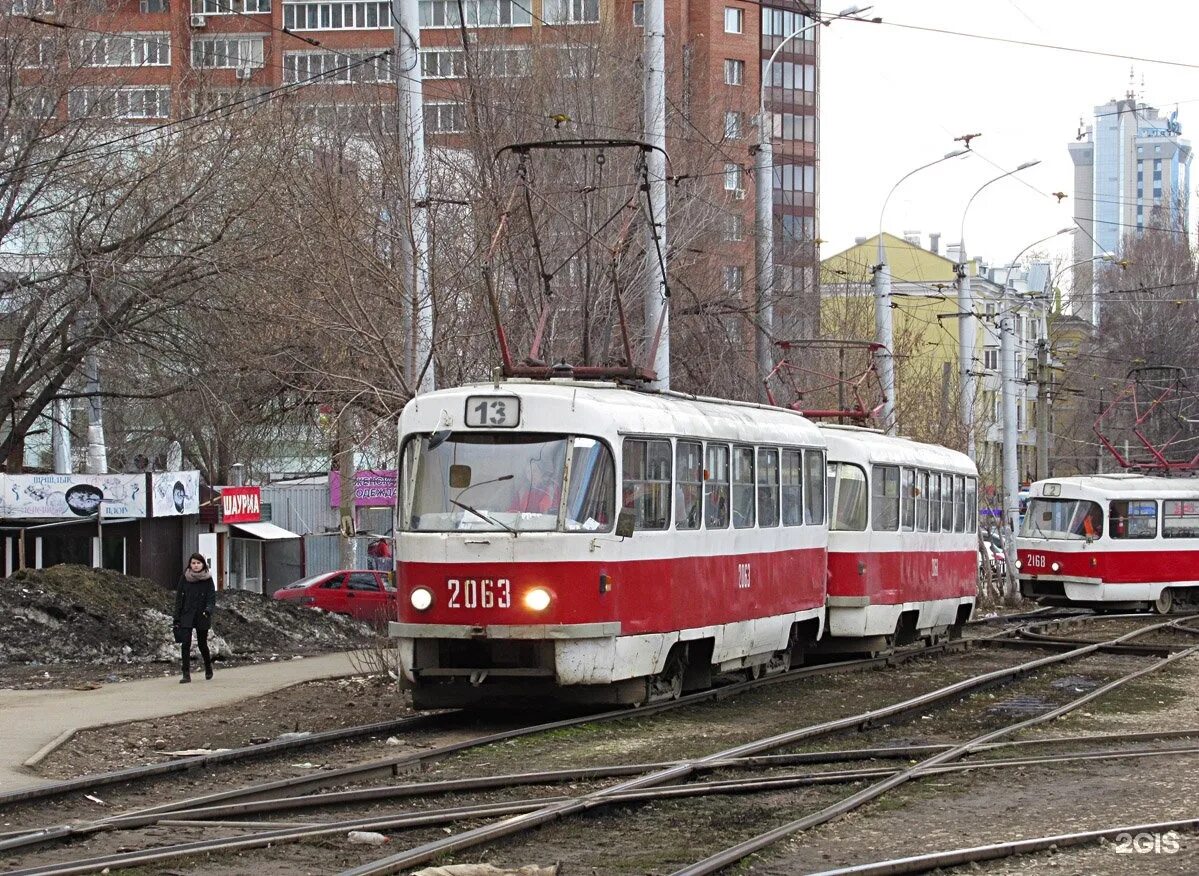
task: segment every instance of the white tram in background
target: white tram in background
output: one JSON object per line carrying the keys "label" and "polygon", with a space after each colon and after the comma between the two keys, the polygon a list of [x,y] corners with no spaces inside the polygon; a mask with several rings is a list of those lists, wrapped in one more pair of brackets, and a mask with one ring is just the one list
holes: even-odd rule
{"label": "white tram in background", "polygon": [[1043,603],[1117,609],[1148,608],[1168,614],[1177,598],[1193,599],[1194,588],[1199,588],[1199,479],[1154,477],[1127,473],[1052,479],[1033,483],[1017,542],[1017,561],[1022,595]]}
{"label": "white tram in background", "polygon": [[[503,381],[434,392],[411,400],[400,420],[401,487],[396,534],[399,621],[390,627],[416,707],[426,708],[549,698],[602,703],[639,702],[707,686],[715,672],[742,670],[752,674],[786,668],[825,633],[830,533],[826,515],[826,482],[834,485],[833,508],[854,524],[896,520],[893,528],[837,532],[844,552],[870,571],[851,582],[834,575],[837,594],[857,600],[835,605],[842,635],[892,635],[909,615],[914,633],[965,621],[974,598],[957,576],[958,564],[976,569],[973,539],[963,528],[967,506],[942,501],[932,487],[898,505],[900,484],[920,488],[923,473],[965,500],[974,473],[948,452],[858,430],[825,430],[784,408],[642,391],[610,383],[556,379]],[[836,446],[847,475],[829,477],[825,443]],[[880,484],[878,511],[864,510],[870,483]],[[872,554],[885,550],[895,555],[877,564]],[[847,472],[852,465],[864,473],[860,482]],[[969,559],[959,564],[958,540]]]}
{"label": "white tram in background", "polygon": [[879,650],[892,637],[900,645],[920,637],[936,638],[968,621],[976,599],[978,578],[977,507],[977,469],[967,455],[952,450],[853,427],[821,426],[828,448],[828,484],[830,515],[827,621],[830,649],[838,647],[838,639],[851,650]]}

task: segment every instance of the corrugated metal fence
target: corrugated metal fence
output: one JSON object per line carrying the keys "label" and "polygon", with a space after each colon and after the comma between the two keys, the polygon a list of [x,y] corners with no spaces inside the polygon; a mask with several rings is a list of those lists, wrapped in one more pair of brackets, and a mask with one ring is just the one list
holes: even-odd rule
{"label": "corrugated metal fence", "polygon": [[[337,534],[316,534],[304,536],[305,574],[309,576],[343,568],[340,558],[340,539]],[[361,569],[369,568],[367,550],[374,538],[363,536],[352,539],[354,561],[350,568]]]}

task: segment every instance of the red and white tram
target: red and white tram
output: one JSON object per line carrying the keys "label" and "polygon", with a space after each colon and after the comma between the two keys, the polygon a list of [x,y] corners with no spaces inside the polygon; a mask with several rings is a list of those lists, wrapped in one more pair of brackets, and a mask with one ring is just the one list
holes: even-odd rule
{"label": "red and white tram", "polygon": [[1034,483],[1016,544],[1022,595],[1046,604],[1119,609],[1148,608],[1167,614],[1182,591],[1199,588],[1199,479],[1155,477],[1126,473],[1053,479]]}
{"label": "red and white tram", "polygon": [[827,649],[880,650],[891,641],[902,645],[919,637],[935,638],[960,627],[969,619],[977,594],[977,469],[967,455],[947,449],[854,427],[821,426],[828,447],[829,555]]}
{"label": "red and white tram", "polygon": [[413,399],[401,415],[401,484],[396,547],[400,621],[391,627],[417,707],[451,706],[543,695],[599,702],[637,702],[709,684],[711,672],[788,666],[793,652],[821,635],[824,615],[826,552],[824,439],[813,423],[788,409],[646,392],[598,382],[516,380],[433,392]]}

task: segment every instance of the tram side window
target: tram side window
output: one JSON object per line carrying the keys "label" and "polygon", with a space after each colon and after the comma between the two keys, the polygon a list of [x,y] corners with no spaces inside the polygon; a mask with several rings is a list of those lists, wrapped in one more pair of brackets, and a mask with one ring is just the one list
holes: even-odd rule
{"label": "tram side window", "polygon": [[676,447],[675,527],[680,530],[693,530],[700,528],[703,488],[703,460],[702,443],[687,441],[678,441]]}
{"label": "tram side window", "polygon": [[954,485],[952,476],[944,473],[941,477],[942,483],[942,515],[941,528],[943,532],[952,532],[954,516]]}
{"label": "tram side window", "polygon": [[830,529],[844,531],[862,531],[866,529],[867,515],[867,486],[865,472],[859,467],[845,463],[830,465],[830,470],[836,470],[834,498],[834,509],[830,525]]}
{"label": "tram side window", "polygon": [[960,475],[953,476],[954,484],[954,532],[961,532],[966,531],[966,507],[965,484],[964,476]]}
{"label": "tram side window", "polygon": [[824,473],[825,465],[823,452],[815,450],[805,450],[804,455],[804,475],[805,519],[808,524],[823,524],[825,519],[825,486]]}
{"label": "tram side window", "polygon": [[903,468],[901,472],[901,528],[905,531],[913,531],[915,527],[915,506],[916,496],[915,479],[916,473],[914,469]]}
{"label": "tram side window", "polygon": [[930,475],[928,471],[920,470],[917,474],[916,499],[916,527],[918,531],[926,532],[929,528]]}
{"label": "tram side window", "polygon": [[779,453],[778,449],[759,448],[757,452],[757,505],[758,523],[760,527],[776,527],[779,522]]}
{"label": "tram side window", "polygon": [[573,445],[565,527],[567,531],[607,531],[613,528],[612,510],[615,496],[615,475],[613,459],[607,445],[595,439],[583,437],[575,437]]}
{"label": "tram side window", "polygon": [[1199,500],[1164,500],[1162,511],[1162,538],[1194,538],[1199,537]]}
{"label": "tram side window", "polygon": [[966,531],[974,533],[977,529],[978,516],[977,503],[977,479],[973,477],[967,477],[965,482],[966,496]]}
{"label": "tram side window", "polygon": [[708,444],[706,450],[706,474],[704,507],[705,525],[707,529],[725,529],[729,523],[729,449],[727,445]]}
{"label": "tram side window", "polygon": [[638,530],[662,530],[667,528],[670,518],[671,446],[668,440],[625,439],[623,447],[623,509],[632,511],[634,515],[634,528]]}
{"label": "tram side window", "polygon": [[929,478],[929,531],[938,533],[941,529],[941,475],[936,472],[931,472]]}
{"label": "tram side window", "polygon": [[1157,503],[1153,500],[1122,500],[1110,502],[1109,527],[1110,537],[1114,539],[1134,539],[1155,538],[1157,534]]}
{"label": "tram side window", "polygon": [[900,497],[899,490],[899,471],[898,467],[874,465],[872,469],[872,528],[877,531],[893,531],[898,529]]}
{"label": "tram side window", "polygon": [[784,526],[802,525],[803,519],[802,472],[802,453],[797,450],[781,450],[781,482],[782,522]]}
{"label": "tram side window", "polygon": [[734,528],[749,528],[754,526],[755,516],[755,500],[754,447],[736,446],[733,453],[732,515]]}

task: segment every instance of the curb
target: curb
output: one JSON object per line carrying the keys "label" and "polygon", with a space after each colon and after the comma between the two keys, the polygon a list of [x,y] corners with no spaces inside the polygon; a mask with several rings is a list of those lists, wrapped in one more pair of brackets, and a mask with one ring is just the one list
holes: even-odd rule
{"label": "curb", "polygon": [[62,732],[55,738],[43,746],[35,753],[23,762],[22,767],[31,768],[36,766],[43,760],[57,749],[72,739],[77,732],[79,728],[73,727]]}

